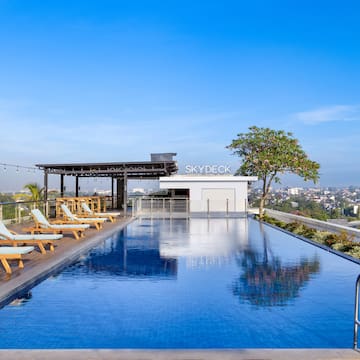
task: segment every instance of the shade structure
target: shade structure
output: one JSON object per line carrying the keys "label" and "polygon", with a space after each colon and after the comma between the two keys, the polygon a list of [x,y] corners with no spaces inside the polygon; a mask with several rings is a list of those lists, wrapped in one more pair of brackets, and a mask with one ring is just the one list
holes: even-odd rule
{"label": "shade structure", "polygon": [[[52,164],[35,164],[38,168],[44,171],[44,178],[45,198],[47,198],[48,180],[48,175],[60,175],[60,187],[62,197],[64,192],[64,176],[72,176],[76,177],[76,187],[75,192],[78,197],[78,179],[82,177],[84,178],[97,177],[103,178],[105,177],[117,180],[117,185],[118,203],[123,203],[122,207],[126,210],[127,196],[127,179],[157,179],[163,176],[169,176],[176,173],[178,170],[177,162],[173,158],[177,153],[162,153],[160,154],[151,154],[151,159],[156,161],[113,162],[99,163],[74,163]],[[112,190],[113,193],[113,185]]]}

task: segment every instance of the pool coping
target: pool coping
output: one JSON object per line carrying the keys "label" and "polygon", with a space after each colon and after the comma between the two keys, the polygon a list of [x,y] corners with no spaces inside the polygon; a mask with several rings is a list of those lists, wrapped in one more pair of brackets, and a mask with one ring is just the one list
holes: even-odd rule
{"label": "pool coping", "polygon": [[97,359],[112,360],[156,360],[241,360],[338,360],[354,360],[360,358],[360,354],[354,350],[348,349],[230,349],[226,350],[220,349],[191,349],[181,350],[177,349],[165,350],[161,350],[155,349],[151,350],[145,349],[141,350],[123,349],[76,349],[72,350],[0,350],[0,359],[35,360],[66,360],[70,359],[83,360],[93,360]]}
{"label": "pool coping", "polygon": [[26,271],[18,277],[12,278],[7,282],[0,285],[0,309],[23,293],[27,292],[32,288],[50,276],[61,271],[65,267],[75,262],[83,255],[115,233],[122,230],[137,218],[129,218],[115,226],[108,229],[104,229],[100,232],[90,237],[86,241],[79,243],[74,243],[74,245],[55,258],[50,258]]}

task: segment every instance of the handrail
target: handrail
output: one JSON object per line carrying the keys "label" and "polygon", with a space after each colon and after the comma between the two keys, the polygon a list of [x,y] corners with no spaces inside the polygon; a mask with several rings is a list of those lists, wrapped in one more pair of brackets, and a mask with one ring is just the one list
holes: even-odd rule
{"label": "handrail", "polygon": [[360,288],[360,274],[357,278],[356,282],[355,293],[355,302],[354,321],[354,335],[353,346],[354,350],[359,351],[360,353],[360,349],[358,347],[358,329],[360,324],[359,315],[359,308]]}

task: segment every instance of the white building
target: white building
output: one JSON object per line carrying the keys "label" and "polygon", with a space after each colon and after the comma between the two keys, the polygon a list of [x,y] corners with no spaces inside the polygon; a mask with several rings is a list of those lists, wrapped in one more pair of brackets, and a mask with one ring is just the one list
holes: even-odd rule
{"label": "white building", "polygon": [[145,194],[146,192],[144,188],[133,188],[131,192],[132,193],[134,193]]}
{"label": "white building", "polygon": [[160,178],[160,189],[168,189],[172,194],[172,196],[181,195],[188,197],[189,201],[189,212],[194,213],[214,212],[221,213],[236,213],[238,214],[247,212],[248,186],[249,182],[257,181],[257,177],[237,176],[219,176],[221,175],[205,176],[175,175],[173,176]]}
{"label": "white building", "polygon": [[288,191],[288,195],[299,195],[302,190],[302,188],[295,187],[293,188],[289,188]]}

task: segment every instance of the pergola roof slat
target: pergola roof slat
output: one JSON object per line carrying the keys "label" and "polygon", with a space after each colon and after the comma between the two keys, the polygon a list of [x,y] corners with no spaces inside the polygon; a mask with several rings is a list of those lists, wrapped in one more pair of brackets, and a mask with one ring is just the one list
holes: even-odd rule
{"label": "pergola roof slat", "polygon": [[122,177],[126,174],[127,178],[157,178],[161,176],[168,176],[177,172],[178,168],[176,161],[147,161],[143,162],[120,162],[98,163],[80,163],[58,164],[39,164],[35,165],[49,174],[53,174],[83,177]]}

